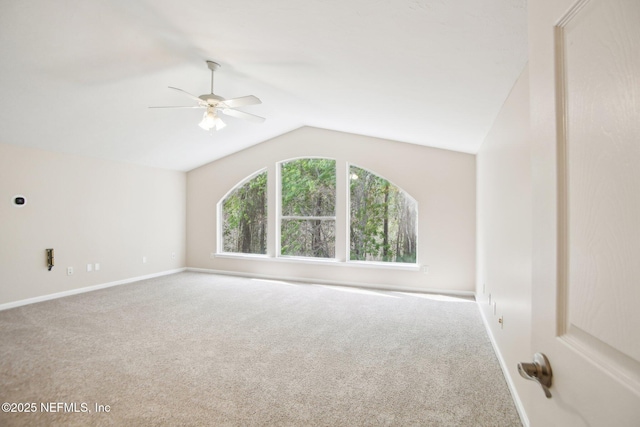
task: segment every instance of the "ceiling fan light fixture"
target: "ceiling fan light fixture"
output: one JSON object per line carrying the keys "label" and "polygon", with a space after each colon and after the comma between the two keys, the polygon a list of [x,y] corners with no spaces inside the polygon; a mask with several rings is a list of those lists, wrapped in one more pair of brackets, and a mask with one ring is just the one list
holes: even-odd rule
{"label": "ceiling fan light fixture", "polygon": [[216,115],[215,110],[209,108],[205,113],[202,120],[198,125],[203,129],[209,131],[215,128],[215,130],[220,130],[227,125]]}
{"label": "ceiling fan light fixture", "polygon": [[215,127],[217,131],[223,129],[226,125],[221,119],[217,117],[215,121]]}

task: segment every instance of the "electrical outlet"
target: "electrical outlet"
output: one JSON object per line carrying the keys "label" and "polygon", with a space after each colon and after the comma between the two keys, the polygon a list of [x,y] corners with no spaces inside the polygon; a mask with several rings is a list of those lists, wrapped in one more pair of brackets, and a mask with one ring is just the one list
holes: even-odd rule
{"label": "electrical outlet", "polygon": [[147,258],[148,257],[144,256],[142,258],[142,263],[146,263],[147,262]]}
{"label": "electrical outlet", "polygon": [[93,270],[93,265],[89,263],[86,268],[87,268],[87,272],[92,272]]}
{"label": "electrical outlet", "polygon": [[210,258],[213,259],[215,258],[215,253],[213,252],[210,253]]}
{"label": "electrical outlet", "polygon": [[100,269],[100,265],[99,263],[95,263],[94,269],[95,271],[99,271]]}
{"label": "electrical outlet", "polygon": [[171,259],[176,259],[176,254],[177,253],[173,252],[171,254]]}
{"label": "electrical outlet", "polygon": [[73,275],[74,272],[73,267],[67,267],[67,275],[69,276]]}
{"label": "electrical outlet", "polygon": [[504,320],[502,315],[498,320],[498,322],[501,326],[501,329],[505,328],[504,327]]}
{"label": "electrical outlet", "polygon": [[429,272],[429,266],[427,265],[423,265],[422,267],[422,271],[424,274],[428,274]]}
{"label": "electrical outlet", "polygon": [[491,294],[489,294],[488,297],[488,304],[491,305]]}
{"label": "electrical outlet", "polygon": [[497,304],[495,301],[493,304],[493,314],[496,315],[497,311]]}

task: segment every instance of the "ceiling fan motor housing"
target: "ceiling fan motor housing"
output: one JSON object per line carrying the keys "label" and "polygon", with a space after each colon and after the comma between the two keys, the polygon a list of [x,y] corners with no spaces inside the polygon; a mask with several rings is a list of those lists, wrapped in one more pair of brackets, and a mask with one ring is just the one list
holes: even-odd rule
{"label": "ceiling fan motor housing", "polygon": [[225,100],[224,98],[219,96],[212,93],[210,94],[206,94],[199,96],[200,99],[209,105],[214,106],[221,102]]}

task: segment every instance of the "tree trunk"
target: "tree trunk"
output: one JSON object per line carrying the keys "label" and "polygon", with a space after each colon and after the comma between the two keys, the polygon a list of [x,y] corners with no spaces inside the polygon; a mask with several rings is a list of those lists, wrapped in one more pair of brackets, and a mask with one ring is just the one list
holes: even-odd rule
{"label": "tree trunk", "polygon": [[389,261],[389,210],[388,206],[389,200],[389,183],[385,183],[383,190],[384,197],[383,212],[383,250],[382,257],[384,261]]}

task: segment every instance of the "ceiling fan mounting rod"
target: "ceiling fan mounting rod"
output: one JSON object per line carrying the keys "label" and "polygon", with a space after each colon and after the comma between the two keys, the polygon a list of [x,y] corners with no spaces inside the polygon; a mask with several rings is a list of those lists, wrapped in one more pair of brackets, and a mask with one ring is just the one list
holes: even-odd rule
{"label": "ceiling fan mounting rod", "polygon": [[220,69],[220,64],[216,63],[217,62],[206,60],[208,67],[211,71],[211,94],[215,93],[214,92],[213,87],[214,89],[214,73],[219,67]]}

